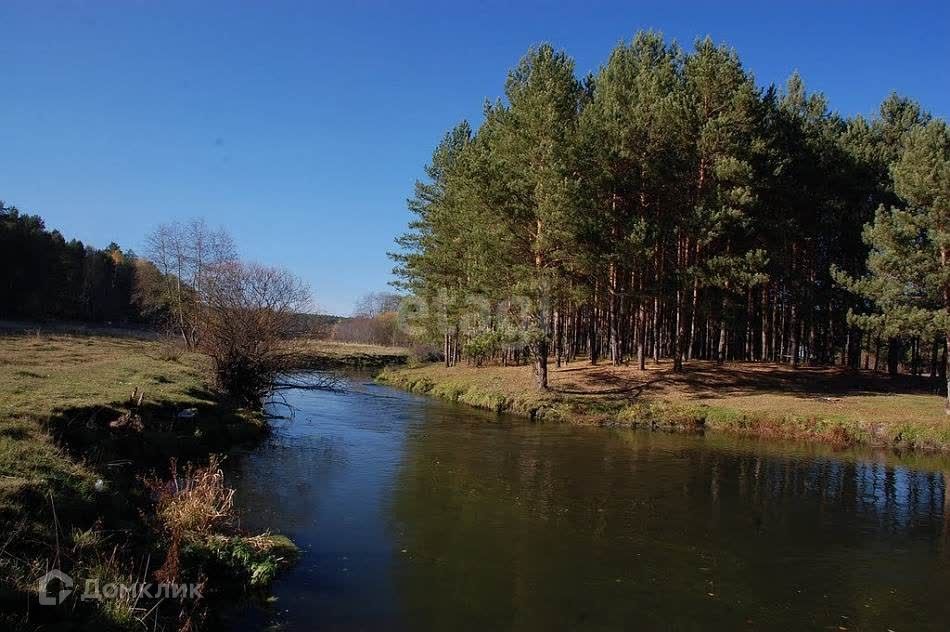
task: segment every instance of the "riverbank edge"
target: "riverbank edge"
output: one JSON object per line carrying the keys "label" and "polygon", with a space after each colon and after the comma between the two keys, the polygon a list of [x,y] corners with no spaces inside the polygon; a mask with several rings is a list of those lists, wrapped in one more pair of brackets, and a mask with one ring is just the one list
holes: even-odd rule
{"label": "riverbank edge", "polygon": [[403,366],[409,362],[409,350],[397,347],[383,347],[372,345],[352,345],[345,343],[333,343],[324,341],[316,344],[305,345],[294,351],[296,368],[302,371],[341,370],[378,370],[393,366]]}
{"label": "riverbank edge", "polygon": [[462,377],[435,375],[425,370],[434,364],[410,367],[386,368],[376,375],[377,382],[413,393],[437,398],[501,414],[511,414],[535,421],[547,421],[617,428],[645,429],[655,431],[701,433],[709,431],[767,438],[812,441],[843,447],[861,445],[870,447],[925,451],[950,451],[950,428],[940,431],[908,421],[897,425],[855,420],[833,415],[801,416],[775,411],[767,413],[744,411],[726,404],[713,406],[701,403],[679,402],[662,399],[613,399],[523,390],[507,392],[471,383]]}
{"label": "riverbank edge", "polygon": [[[19,414],[2,420],[10,424],[30,424],[49,445],[47,475],[41,481],[27,481],[3,498],[4,524],[12,506],[15,518],[30,521],[34,538],[29,550],[42,551],[46,541],[57,543],[54,560],[60,558],[59,548],[80,537],[93,543],[79,543],[68,566],[55,565],[71,574],[77,585],[85,585],[90,569],[108,574],[92,578],[104,581],[128,581],[124,575],[109,575],[145,554],[175,555],[178,577],[201,581],[209,561],[220,574],[216,578],[223,590],[245,594],[266,592],[274,578],[298,559],[299,547],[286,535],[268,532],[258,535],[232,531],[185,543],[180,553],[177,544],[154,545],[159,517],[144,483],[152,476],[170,476],[170,458],[180,465],[206,463],[211,455],[226,455],[239,446],[253,447],[272,432],[265,409],[236,408],[225,397],[209,388],[200,395],[208,399],[196,403],[192,380],[183,380],[180,394],[155,401],[121,402],[100,391],[87,393],[95,405],[59,407],[44,413]],[[0,622],[30,625],[32,615],[43,614],[44,622],[57,624],[57,611],[35,608],[34,558],[27,557],[0,584]],[[72,608],[67,615],[71,623],[83,622],[106,629],[139,629],[142,622],[108,603],[99,609],[93,601]],[[124,532],[123,544],[106,544],[107,551],[97,551],[98,532]],[[212,597],[207,601],[213,617],[219,603],[232,602],[232,597],[220,597],[211,585]],[[26,443],[36,440],[29,434],[3,430],[8,438]],[[5,553],[17,553],[13,521],[9,522],[12,534],[3,547]],[[151,342],[150,338],[131,335],[122,338],[134,344]],[[80,342],[102,335],[68,334]],[[4,484],[16,483],[16,476],[2,476]],[[103,553],[110,553],[107,566],[103,564]],[[13,577],[26,573],[22,582]]]}

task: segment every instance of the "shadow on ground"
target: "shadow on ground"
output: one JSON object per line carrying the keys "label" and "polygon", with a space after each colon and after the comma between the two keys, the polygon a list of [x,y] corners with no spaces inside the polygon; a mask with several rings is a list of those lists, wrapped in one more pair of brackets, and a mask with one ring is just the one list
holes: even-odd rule
{"label": "shadow on ground", "polygon": [[610,396],[629,398],[666,395],[676,392],[699,398],[716,398],[740,395],[790,395],[805,398],[851,395],[889,395],[895,393],[929,394],[940,393],[943,386],[942,382],[923,376],[900,375],[896,376],[834,367],[801,367],[797,369],[775,363],[718,365],[712,362],[688,362],[682,373],[673,373],[671,363],[650,364],[645,371],[629,366],[574,364],[551,370],[552,391],[560,394]]}

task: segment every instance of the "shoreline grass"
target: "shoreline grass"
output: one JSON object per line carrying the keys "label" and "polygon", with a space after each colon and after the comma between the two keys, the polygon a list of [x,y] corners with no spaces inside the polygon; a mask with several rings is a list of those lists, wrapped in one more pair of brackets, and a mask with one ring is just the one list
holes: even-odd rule
{"label": "shoreline grass", "polygon": [[593,366],[579,361],[550,370],[550,391],[540,393],[534,388],[531,367],[483,367],[430,365],[386,368],[376,379],[399,388],[488,410],[511,413],[533,419],[583,424],[701,432],[710,431],[825,442],[841,445],[857,444],[925,450],[950,450],[950,422],[944,412],[943,397],[928,393],[930,383],[924,378],[896,377],[830,367],[793,369],[784,365],[737,363],[721,367],[705,362],[690,363],[683,374],[674,374],[664,362],[641,371],[634,367]]}
{"label": "shoreline grass", "polygon": [[[176,343],[149,337],[13,330],[0,333],[0,524],[4,532],[0,562],[0,611],[24,617],[37,615],[35,606],[24,610],[34,597],[34,581],[49,568],[57,567],[80,576],[124,576],[148,557],[160,561],[167,551],[154,536],[155,506],[141,478],[151,470],[166,470],[171,456],[181,463],[206,461],[208,454],[262,438],[269,430],[262,412],[236,408],[204,383],[208,368],[205,356],[184,351]],[[276,535],[255,543],[255,556],[232,555],[230,561],[248,560],[257,568],[277,569],[270,559],[287,558],[288,543]],[[78,611],[81,618],[103,625],[123,627],[140,624],[126,612],[109,610],[115,604],[95,610],[85,603]],[[232,533],[227,541],[229,549],[242,550],[244,536]],[[272,577],[259,571],[243,575],[259,579]]]}

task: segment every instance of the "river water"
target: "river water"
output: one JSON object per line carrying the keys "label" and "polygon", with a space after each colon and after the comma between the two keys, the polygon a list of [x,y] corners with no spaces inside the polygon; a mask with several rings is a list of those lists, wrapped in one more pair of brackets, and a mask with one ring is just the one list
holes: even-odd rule
{"label": "river water", "polygon": [[261,447],[230,457],[230,474],[244,528],[286,533],[304,550],[299,562],[275,582],[273,603],[243,607],[235,625],[240,630],[488,630],[633,629],[946,630],[950,624],[950,460],[917,455],[902,458],[890,454],[712,435],[704,437],[533,423],[408,394],[355,378],[346,393],[294,392],[288,399],[298,410],[292,420],[275,422],[275,432]]}

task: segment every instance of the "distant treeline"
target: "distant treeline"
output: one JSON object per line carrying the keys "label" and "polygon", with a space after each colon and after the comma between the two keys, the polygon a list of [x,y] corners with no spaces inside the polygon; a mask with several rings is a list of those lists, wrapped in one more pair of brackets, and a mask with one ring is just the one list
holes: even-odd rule
{"label": "distant treeline", "polygon": [[134,299],[136,266],[147,265],[130,250],[123,250],[113,242],[106,249],[99,249],[75,239],[67,240],[59,231],[47,229],[41,217],[20,212],[16,207],[7,206],[0,201],[0,318],[39,320],[53,319],[116,324],[142,323],[146,320]]}
{"label": "distant treeline", "polygon": [[406,334],[400,327],[398,314],[402,297],[396,294],[384,292],[371,292],[361,297],[357,302],[352,317],[341,317],[333,326],[329,336],[334,340],[344,342],[366,343],[380,345],[406,345],[410,341]]}
{"label": "distant treeline", "polygon": [[[156,307],[143,290],[143,280],[162,276],[152,261],[114,243],[101,250],[75,239],[68,240],[57,230],[49,230],[40,216],[25,213],[0,201],[0,319],[49,321],[58,320],[120,325],[166,325],[170,310]],[[381,312],[396,309],[397,302],[380,306],[369,302],[378,295],[368,295],[358,307],[358,314],[352,318],[321,314],[300,313],[293,316],[293,331],[298,335],[358,342],[392,343],[395,325]]]}
{"label": "distant treeline", "polygon": [[578,78],[572,58],[546,44],[532,49],[507,76],[504,99],[487,105],[477,130],[464,121],[444,137],[408,205],[415,216],[394,257],[402,285],[417,298],[417,329],[442,342],[447,361],[531,356],[541,388],[546,385],[546,359],[605,358],[614,363],[669,358],[677,369],[689,359],[840,363],[856,367],[884,355],[892,373],[902,363],[911,371],[943,371],[950,307],[950,137],[946,125],[906,97],[888,96],[874,117],[843,117],[831,110],[823,94],[808,92],[797,74],[783,88],[759,87],[734,50],[704,38],[689,52],[650,31],[616,47],[598,72]]}

